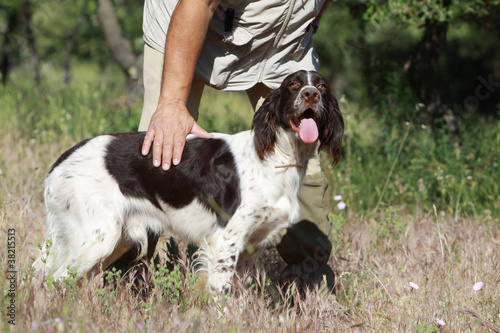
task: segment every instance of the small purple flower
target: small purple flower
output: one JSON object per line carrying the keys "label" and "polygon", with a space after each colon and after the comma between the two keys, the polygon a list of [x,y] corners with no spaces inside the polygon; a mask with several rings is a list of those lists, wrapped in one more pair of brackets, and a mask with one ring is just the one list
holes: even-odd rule
{"label": "small purple flower", "polygon": [[342,195],[337,195],[332,198],[336,201],[338,201],[342,200]]}
{"label": "small purple flower", "polygon": [[443,326],[445,325],[445,323],[442,319],[436,318],[436,321],[438,325]]}
{"label": "small purple flower", "polygon": [[60,318],[56,318],[55,317],[54,322],[59,323],[61,322],[61,319]]}
{"label": "small purple flower", "polygon": [[409,282],[410,287],[416,290],[420,289],[419,288],[419,287],[416,283],[412,282]]}
{"label": "small purple flower", "polygon": [[347,206],[346,203],[345,203],[341,201],[341,202],[338,203],[337,206],[339,210],[344,210],[346,207]]}
{"label": "small purple flower", "polygon": [[474,291],[478,291],[482,289],[484,285],[482,282],[478,282],[474,284],[473,289]]}
{"label": "small purple flower", "polygon": [[145,328],[145,324],[141,322],[137,323],[137,329],[140,330],[144,330]]}

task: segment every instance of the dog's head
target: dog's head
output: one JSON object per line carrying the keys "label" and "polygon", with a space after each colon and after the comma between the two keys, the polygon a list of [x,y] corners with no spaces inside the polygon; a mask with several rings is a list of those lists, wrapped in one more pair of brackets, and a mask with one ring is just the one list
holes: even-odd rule
{"label": "dog's head", "polygon": [[280,87],[269,95],[256,113],[253,120],[252,129],[255,133],[254,138],[257,153],[261,159],[265,160],[265,154],[274,150],[276,139],[277,129],[280,127],[294,132],[299,140],[306,144],[313,144],[319,140],[319,149],[327,148],[334,161],[334,165],[339,162],[340,156],[340,150],[344,129],[344,122],[336,99],[331,92],[330,86],[323,76],[316,72],[301,70],[286,77]]}

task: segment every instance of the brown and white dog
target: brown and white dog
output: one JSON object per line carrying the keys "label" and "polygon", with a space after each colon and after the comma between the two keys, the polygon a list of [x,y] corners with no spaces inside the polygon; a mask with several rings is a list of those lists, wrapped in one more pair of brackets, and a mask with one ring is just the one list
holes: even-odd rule
{"label": "brown and white dog", "polygon": [[146,133],[142,132],[103,135],[81,142],[63,154],[54,164],[45,181],[45,199],[47,214],[45,243],[39,256],[33,265],[38,270],[57,279],[67,276],[71,266],[80,276],[97,273],[109,267],[128,268],[139,258],[153,255],[158,238],[166,230],[200,246],[209,289],[214,292],[229,292],[237,262],[247,243],[251,243],[256,249],[269,245],[280,232],[294,223],[299,215],[298,195],[309,159],[320,149],[326,148],[336,164],[339,159],[344,126],[341,112],[326,80],[316,72],[299,71],[287,77],[279,89],[270,94],[254,117],[251,130],[232,135],[216,134],[211,138],[188,136],[184,150],[182,163],[166,171],[152,166],[151,155],[141,156],[141,146]]}

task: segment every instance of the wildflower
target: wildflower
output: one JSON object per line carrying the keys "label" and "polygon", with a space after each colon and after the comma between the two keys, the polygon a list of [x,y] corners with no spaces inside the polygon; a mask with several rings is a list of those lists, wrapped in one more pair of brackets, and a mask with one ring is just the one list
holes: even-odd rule
{"label": "wildflower", "polygon": [[336,201],[338,201],[342,200],[342,195],[337,195],[332,198]]}
{"label": "wildflower", "polygon": [[419,288],[419,287],[416,283],[412,282],[409,282],[410,287],[416,290],[420,289]]}
{"label": "wildflower", "polygon": [[474,284],[473,289],[474,291],[478,291],[482,289],[484,285],[482,282],[478,282]]}
{"label": "wildflower", "polygon": [[445,323],[442,319],[436,318],[436,321],[438,325],[443,326],[445,325]]}
{"label": "wildflower", "polygon": [[340,210],[344,210],[346,207],[347,206],[346,203],[342,202],[339,202],[337,205],[338,209]]}
{"label": "wildflower", "polygon": [[137,324],[137,329],[140,330],[144,330],[145,328],[145,327],[144,323],[140,322],[138,323]]}
{"label": "wildflower", "polygon": [[56,318],[55,317],[54,322],[58,323],[62,321],[61,320],[60,318]]}

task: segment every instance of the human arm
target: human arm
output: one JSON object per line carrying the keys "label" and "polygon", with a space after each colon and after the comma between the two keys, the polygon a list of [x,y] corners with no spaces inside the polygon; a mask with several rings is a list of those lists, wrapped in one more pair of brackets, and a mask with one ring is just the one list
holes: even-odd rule
{"label": "human arm", "polygon": [[314,19],[312,23],[313,27],[316,27],[314,31],[315,32],[316,32],[319,26],[320,21],[324,11],[325,10],[327,6],[330,1],[331,0],[325,0],[325,1],[322,6],[318,14],[315,19]]}
{"label": "human arm", "polygon": [[173,162],[175,166],[180,163],[185,143],[186,136],[190,133],[205,137],[211,136],[196,123],[187,110],[186,105],[196,64],[203,44],[208,27],[214,12],[220,0],[179,0],[177,5],[172,15],[166,39],[164,64],[160,94],[157,108],[151,119],[142,147],[142,154],[147,155],[152,145],[153,165],[158,168],[161,164],[164,170],[168,170]]}

